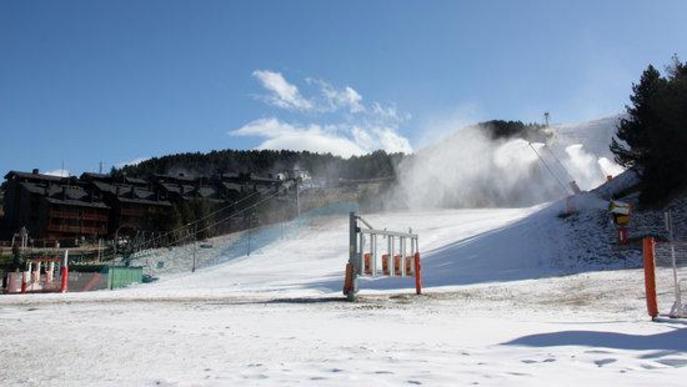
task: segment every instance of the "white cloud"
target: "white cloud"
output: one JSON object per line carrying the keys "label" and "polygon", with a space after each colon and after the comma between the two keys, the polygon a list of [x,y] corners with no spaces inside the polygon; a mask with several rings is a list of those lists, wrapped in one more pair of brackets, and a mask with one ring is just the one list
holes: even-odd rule
{"label": "white cloud", "polygon": [[378,102],[374,102],[366,106],[363,101],[363,96],[351,86],[338,87],[325,80],[309,77],[304,80],[309,85],[313,85],[319,89],[319,95],[303,96],[296,85],[288,82],[281,73],[269,70],[254,70],[253,75],[270,94],[259,98],[270,104],[286,109],[312,113],[332,113],[344,111],[354,116],[358,119],[363,119],[380,126],[389,126],[396,127],[411,118],[410,114],[399,112],[394,104],[384,105]]}
{"label": "white cloud", "polygon": [[339,92],[336,96],[338,100],[342,101],[343,104],[347,105],[352,113],[361,112],[365,110],[361,103],[363,97],[355,90],[352,87],[346,86],[343,92]]}
{"label": "white cloud", "polygon": [[304,126],[287,123],[274,118],[267,118],[253,121],[236,130],[230,132],[231,135],[244,136],[255,136],[263,138],[263,142],[256,149],[263,149],[308,151],[322,153],[331,153],[338,156],[347,157],[365,154],[381,148],[389,152],[412,152],[409,142],[390,128],[375,128],[365,129],[359,126],[345,127],[331,125],[327,126],[312,124]]}
{"label": "white cloud", "polygon": [[281,73],[268,70],[257,70],[252,73],[261,83],[263,87],[269,91],[270,95],[265,97],[266,101],[272,104],[282,108],[305,111],[313,109],[313,104],[301,95],[297,87],[291,84],[283,77]]}
{"label": "white cloud", "polygon": [[319,125],[313,124],[306,126],[296,126],[282,122],[274,118],[254,120],[229,134],[243,136],[257,136],[265,139],[256,149],[269,149],[280,150],[284,149],[301,151],[305,150],[320,153],[330,153],[344,157],[365,154],[364,150],[351,140],[337,135],[334,130],[328,130]]}
{"label": "white cloud", "polygon": [[57,170],[48,171],[43,174],[47,175],[61,177],[69,177],[70,175],[70,171],[65,169],[55,169]]}
{"label": "white cloud", "polygon": [[384,123],[387,125],[397,126],[404,122],[409,120],[412,116],[408,113],[403,113],[399,112],[395,105],[390,105],[384,106],[378,102],[374,102],[371,106],[370,111],[370,115],[375,121]]}
{"label": "white cloud", "polygon": [[338,89],[330,83],[320,79],[307,78],[306,81],[310,84],[315,84],[319,87],[324,100],[320,102],[319,110],[331,112],[341,109],[345,109],[353,114],[366,112],[366,109],[362,102],[363,98],[355,89],[350,86],[347,86],[342,89]]}
{"label": "white cloud", "polygon": [[409,119],[411,115],[399,113],[394,105],[383,105],[377,102],[365,106],[361,94],[351,86],[337,87],[322,79],[305,78],[307,85],[314,88],[316,93],[311,95],[302,95],[297,86],[288,82],[281,73],[269,70],[255,70],[253,75],[270,94],[260,98],[270,104],[286,109],[307,114],[309,125],[298,125],[282,121],[277,118],[258,119],[248,123],[242,127],[231,132],[232,135],[258,137],[263,139],[257,149],[288,149],[330,153],[345,157],[364,154],[380,149],[389,152],[398,152],[411,153],[412,149],[408,139],[398,133],[399,125]]}

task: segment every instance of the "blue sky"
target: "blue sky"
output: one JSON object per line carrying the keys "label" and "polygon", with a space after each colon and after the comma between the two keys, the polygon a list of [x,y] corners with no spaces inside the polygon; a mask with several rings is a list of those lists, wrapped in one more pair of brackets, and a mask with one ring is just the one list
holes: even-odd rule
{"label": "blue sky", "polygon": [[177,152],[232,148],[300,148],[356,154],[380,147],[391,150],[417,149],[437,136],[470,122],[495,118],[540,121],[544,111],[550,111],[554,122],[583,121],[622,112],[632,86],[649,62],[660,67],[668,63],[673,52],[687,60],[687,1],[349,1],[336,3],[321,1],[0,1],[0,7],[0,170],[59,169],[62,163],[73,174],[96,169],[100,160],[106,167],[143,158]]}

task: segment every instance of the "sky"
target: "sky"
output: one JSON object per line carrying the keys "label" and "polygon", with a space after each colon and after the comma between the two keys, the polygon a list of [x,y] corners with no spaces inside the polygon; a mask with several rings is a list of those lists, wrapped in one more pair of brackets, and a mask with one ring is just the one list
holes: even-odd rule
{"label": "sky", "polygon": [[624,112],[632,86],[648,63],[662,69],[674,54],[687,60],[687,1],[662,1],[300,1],[46,1],[0,0],[0,171],[37,169],[59,173],[63,167],[72,174],[119,166],[166,154],[224,149],[288,149],[322,151],[348,156],[379,150],[412,152],[465,125],[491,118],[541,122],[546,111],[556,123],[580,122]]}

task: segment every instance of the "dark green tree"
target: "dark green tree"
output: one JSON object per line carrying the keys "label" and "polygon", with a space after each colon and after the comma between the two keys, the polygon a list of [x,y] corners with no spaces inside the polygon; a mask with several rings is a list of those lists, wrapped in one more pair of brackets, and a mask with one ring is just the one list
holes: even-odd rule
{"label": "dark green tree", "polygon": [[666,69],[667,76],[663,77],[653,66],[649,66],[642,75],[639,84],[633,86],[632,105],[627,107],[627,118],[620,120],[616,134],[617,140],[613,139],[610,148],[617,162],[626,167],[634,167],[640,173],[641,203],[650,205],[658,203],[668,198],[674,193],[685,187],[687,171],[687,99],[687,65],[680,62],[677,57],[673,57],[673,64]]}
{"label": "dark green tree", "polygon": [[647,158],[651,151],[651,138],[650,134],[653,128],[660,124],[660,118],[657,111],[657,99],[664,87],[665,80],[661,78],[660,73],[650,64],[642,74],[639,84],[632,85],[633,93],[630,97],[632,105],[626,107],[628,117],[620,120],[616,134],[617,139],[613,138],[609,149],[614,153],[616,162],[625,167],[632,167],[645,164]]}

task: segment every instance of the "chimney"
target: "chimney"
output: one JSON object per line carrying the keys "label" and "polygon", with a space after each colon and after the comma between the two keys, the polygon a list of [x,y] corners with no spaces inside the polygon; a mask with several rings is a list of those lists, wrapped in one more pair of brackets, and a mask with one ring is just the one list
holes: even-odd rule
{"label": "chimney", "polygon": [[35,168],[32,170],[32,174],[37,175],[39,174],[39,169],[37,168]]}

